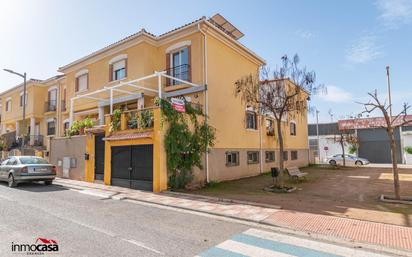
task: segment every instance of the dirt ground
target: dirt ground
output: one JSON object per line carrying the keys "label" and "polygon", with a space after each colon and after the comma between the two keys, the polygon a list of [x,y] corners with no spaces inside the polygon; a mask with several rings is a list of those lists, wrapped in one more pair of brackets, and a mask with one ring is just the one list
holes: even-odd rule
{"label": "dirt ground", "polygon": [[[190,193],[240,200],[257,202],[276,205],[280,205],[284,209],[318,214],[331,215],[406,226],[412,227],[412,205],[384,203],[378,200],[381,194],[393,195],[393,182],[390,169],[382,168],[343,168],[335,169],[327,167],[309,167],[302,170],[309,173],[307,179],[298,183],[288,180],[287,184],[297,186],[297,190],[291,193],[279,193],[265,192],[262,188],[272,184],[272,179],[269,174],[227,182],[216,183],[197,191],[193,191]],[[412,169],[401,169],[400,172],[402,196],[412,196]]]}

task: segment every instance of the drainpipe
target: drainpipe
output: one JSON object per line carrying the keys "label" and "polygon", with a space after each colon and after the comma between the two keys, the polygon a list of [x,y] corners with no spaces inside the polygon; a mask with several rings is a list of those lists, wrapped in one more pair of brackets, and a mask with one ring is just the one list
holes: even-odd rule
{"label": "drainpipe", "polygon": [[262,129],[264,125],[264,117],[265,116],[261,115],[260,120],[259,138],[260,144],[260,174],[264,173],[263,172],[263,150],[262,146],[263,142],[262,142],[263,140],[262,135],[263,137]]}
{"label": "drainpipe", "polygon": [[[205,101],[205,118],[206,126],[208,123],[208,79],[207,58],[207,36],[205,32],[200,28],[200,23],[198,23],[198,28],[199,32],[203,35],[204,42],[203,53],[203,79],[205,87],[205,95],[204,93]],[[209,183],[210,182],[209,173],[209,155],[208,148],[205,153],[206,178],[206,182]]]}

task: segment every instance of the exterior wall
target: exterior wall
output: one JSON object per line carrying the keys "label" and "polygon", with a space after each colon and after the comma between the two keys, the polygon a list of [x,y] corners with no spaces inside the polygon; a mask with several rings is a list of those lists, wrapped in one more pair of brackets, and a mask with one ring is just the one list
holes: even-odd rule
{"label": "exterior wall", "polygon": [[[329,156],[342,153],[342,151],[340,143],[336,142],[335,143],[334,135],[328,135],[330,136],[324,135],[322,135],[318,137],[320,138],[319,139],[320,159],[321,163],[324,163],[325,159]],[[349,144],[344,146],[345,150],[345,152],[347,155],[350,147]],[[317,136],[309,136],[309,140],[313,139],[317,140]],[[317,164],[318,162],[318,157],[316,156],[315,160]],[[326,152],[325,147],[329,148]]]}
{"label": "exterior wall", "polygon": [[[236,148],[225,149],[219,148],[213,148],[210,153],[209,158],[210,164],[210,181],[218,181],[231,180],[246,177],[255,176],[270,171],[270,168],[279,166],[280,154],[278,150],[275,150],[275,161],[271,162],[265,162],[265,151],[272,151],[275,149],[262,149],[262,151],[259,155],[259,163],[253,164],[247,164],[247,151],[260,151],[259,148],[252,149]],[[309,161],[309,153],[308,149],[287,149],[284,151],[288,151],[288,159],[285,163],[285,167],[303,167],[308,165]],[[239,151],[239,165],[235,166],[226,166],[226,162],[225,155],[227,151]],[[293,150],[298,152],[298,160],[291,160],[290,152]],[[262,162],[262,173],[259,169]]]}
{"label": "exterior wall", "polygon": [[86,169],[85,168],[85,158],[84,158],[86,150],[86,136],[74,136],[70,138],[54,138],[51,140],[50,163],[57,166],[57,176],[62,177],[63,167],[58,165],[59,161],[63,162],[63,157],[67,157],[76,158],[77,163],[76,168],[71,168],[69,174],[69,179],[81,180],[85,180]]}
{"label": "exterior wall", "polygon": [[[412,147],[412,132],[410,131],[406,132],[403,132],[403,136],[402,134],[403,139],[403,143],[404,147]],[[404,150],[404,156],[406,164],[412,164],[412,155],[407,153]]]}

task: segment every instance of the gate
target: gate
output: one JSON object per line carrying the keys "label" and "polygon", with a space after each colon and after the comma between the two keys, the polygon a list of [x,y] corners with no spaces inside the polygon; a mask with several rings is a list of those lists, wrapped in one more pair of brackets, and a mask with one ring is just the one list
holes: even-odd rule
{"label": "gate", "polygon": [[[365,158],[374,163],[391,163],[391,153],[390,140],[385,130],[381,128],[374,128],[370,129],[358,129],[359,146],[358,153],[359,157]],[[399,129],[395,129],[394,133],[397,146],[396,152],[397,150],[398,163],[402,163],[402,159],[400,143],[400,136]]]}
{"label": "gate", "polygon": [[153,190],[153,145],[134,145],[132,146],[120,146],[111,148],[111,185],[125,187],[142,190],[151,191]]}
{"label": "gate", "polygon": [[95,135],[95,180],[103,180],[104,178],[104,168],[105,150],[105,142],[103,141],[104,135]]}

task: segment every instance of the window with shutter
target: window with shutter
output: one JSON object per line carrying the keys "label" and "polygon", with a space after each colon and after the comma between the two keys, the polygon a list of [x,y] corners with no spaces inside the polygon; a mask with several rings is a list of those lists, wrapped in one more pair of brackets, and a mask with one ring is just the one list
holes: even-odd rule
{"label": "window with shutter", "polygon": [[87,90],[88,86],[88,74],[84,74],[76,78],[76,92],[81,92]]}
{"label": "window with shutter", "polygon": [[122,79],[126,77],[127,71],[127,59],[122,59],[124,60],[121,60],[112,64],[110,69],[111,71],[111,80],[113,81]]}

